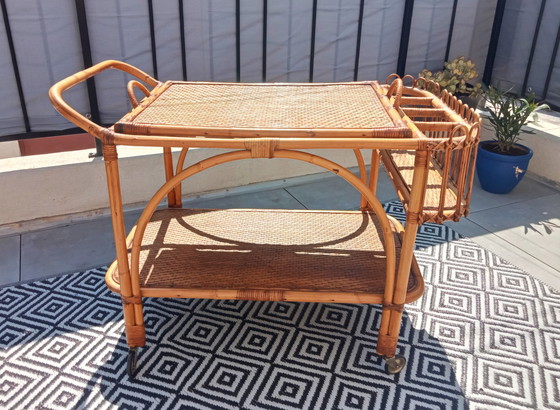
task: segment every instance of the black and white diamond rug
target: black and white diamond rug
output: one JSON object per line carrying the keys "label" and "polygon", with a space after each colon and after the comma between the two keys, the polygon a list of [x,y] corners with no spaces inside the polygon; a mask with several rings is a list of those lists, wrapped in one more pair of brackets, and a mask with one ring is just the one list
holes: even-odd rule
{"label": "black and white diamond rug", "polygon": [[[127,346],[124,338],[120,299],[105,288],[103,268],[0,289],[0,409],[84,409],[103,408],[149,409],[234,408],[259,409],[545,409],[560,408],[560,294],[495,255],[444,226],[426,224],[418,235],[416,254],[426,282],[426,294],[416,303],[407,305],[398,347],[409,363],[400,375],[387,375],[375,349],[380,313],[378,306],[333,304],[164,299],[145,299],[147,346],[140,350],[137,379],[131,383],[126,375]],[[402,208],[390,203],[389,212],[402,217]]]}

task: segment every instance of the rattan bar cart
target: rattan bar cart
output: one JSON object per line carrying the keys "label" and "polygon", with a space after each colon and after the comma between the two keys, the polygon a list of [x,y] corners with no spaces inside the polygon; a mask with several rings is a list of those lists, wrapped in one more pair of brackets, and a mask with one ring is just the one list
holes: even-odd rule
{"label": "rattan bar cart", "polygon": [[[404,306],[422,296],[424,284],[412,252],[419,224],[458,219],[468,213],[473,176],[473,163],[479,138],[480,117],[433,83],[409,77],[389,76],[386,86],[376,82],[289,84],[258,84],[158,81],[137,68],[118,61],[105,61],[56,83],[49,92],[52,103],[63,116],[102,141],[117,258],[106,274],[107,287],[121,295],[129,354],[127,371],[131,378],[135,374],[137,348],[146,344],[142,297],[165,297],[382,304],[382,313],[376,351],[385,358],[388,372],[397,373],[405,366],[405,358],[395,354]],[[228,162],[254,158],[284,158],[308,162],[339,175],[361,193],[360,211],[233,210],[182,209],[181,182],[203,170]],[[117,145],[162,147],[166,181],[152,197],[129,236],[125,234],[117,152]],[[96,124],[69,106],[61,96],[65,90],[107,69],[118,69],[135,77],[128,85],[128,94],[134,109],[108,129]],[[379,163],[383,162],[406,209],[406,228],[387,214],[375,195]],[[327,159],[301,149],[353,149],[361,176]],[[185,156],[191,147],[219,148],[231,150],[185,167]],[[365,149],[372,152],[369,176],[361,151]],[[171,147],[183,148],[176,164],[172,162]],[[144,93],[139,102],[134,91]],[[167,209],[159,205],[167,197]]]}

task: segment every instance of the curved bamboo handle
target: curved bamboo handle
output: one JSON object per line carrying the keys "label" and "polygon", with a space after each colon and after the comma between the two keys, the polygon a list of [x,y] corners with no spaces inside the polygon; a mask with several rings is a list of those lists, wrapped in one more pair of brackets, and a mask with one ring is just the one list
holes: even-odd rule
{"label": "curved bamboo handle", "polygon": [[114,60],[107,60],[93,66],[68,77],[58,82],[51,87],[49,91],[49,97],[53,105],[58,112],[70,121],[87,132],[104,141],[106,128],[94,123],[68,105],[68,104],[62,97],[63,92],[80,83],[108,69],[116,69],[132,75],[140,80],[153,87],[160,84],[157,80],[150,76],[146,73],[126,63]]}
{"label": "curved bamboo handle", "polygon": [[134,93],[134,88],[136,88],[140,90],[145,96],[146,97],[150,96],[150,91],[141,83],[135,80],[131,80],[127,85],[127,90],[130,102],[134,108],[138,106],[140,104],[139,103]]}
{"label": "curved bamboo handle", "polygon": [[387,92],[387,97],[391,98],[390,97],[394,95],[393,107],[398,108],[400,105],[401,99],[403,91],[403,80],[399,78],[396,78],[391,84]]}

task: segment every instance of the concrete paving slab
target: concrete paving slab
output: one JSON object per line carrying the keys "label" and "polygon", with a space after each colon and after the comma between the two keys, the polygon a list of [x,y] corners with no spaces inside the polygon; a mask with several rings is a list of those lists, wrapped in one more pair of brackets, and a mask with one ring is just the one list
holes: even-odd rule
{"label": "concrete paving slab", "polygon": [[183,207],[188,208],[192,207],[197,208],[223,209],[232,208],[248,208],[271,209],[305,209],[303,205],[300,203],[284,189],[275,189],[227,196],[210,199],[189,199],[183,201]]}
{"label": "concrete paving slab", "polygon": [[444,223],[448,227],[462,235],[462,236],[474,239],[477,237],[485,235],[492,233],[479,225],[478,225],[467,218],[463,218],[457,222],[452,221],[448,221]]}
{"label": "concrete paving slab", "polygon": [[558,193],[558,191],[536,180],[526,176],[512,192],[508,194],[495,194],[485,191],[481,188],[477,178],[475,178],[471,200],[471,213],[479,211],[508,205],[524,201],[530,199],[552,195]]}
{"label": "concrete paving slab", "polygon": [[[286,190],[291,194],[308,209],[329,209],[348,210],[359,209],[360,203],[360,194],[354,187],[340,177],[334,175],[324,179],[301,185],[286,187]],[[378,198],[382,203],[397,199],[397,196],[392,184],[385,172],[380,172],[377,189],[377,194]]]}
{"label": "concrete paving slab", "polygon": [[508,243],[522,250],[527,254],[556,270],[560,276],[560,193],[516,203],[506,206],[473,213],[468,217],[471,221],[491,232]]}
{"label": "concrete paving slab", "polygon": [[41,278],[59,273],[67,273],[82,270],[96,266],[106,265],[114,259],[114,249],[111,223],[110,218],[102,218],[93,221],[85,222],[27,233],[22,235],[21,258],[21,281]]}
{"label": "concrete paving slab", "polygon": [[545,284],[554,288],[560,290],[560,272],[556,269],[534,257],[524,249],[513,245],[494,233],[490,232],[467,218],[463,218],[460,222],[446,222],[445,224],[452,229],[500,257],[528,273]]}
{"label": "concrete paving slab", "polygon": [[[128,234],[132,228],[136,225],[137,221],[141,215],[143,210],[139,209],[141,210],[136,210],[128,211],[124,213],[125,225],[126,233],[128,236]],[[110,233],[111,235],[111,240],[113,240],[113,236],[112,229]]]}
{"label": "concrete paving slab", "polygon": [[0,286],[18,282],[20,279],[20,236],[18,235],[0,238]]}

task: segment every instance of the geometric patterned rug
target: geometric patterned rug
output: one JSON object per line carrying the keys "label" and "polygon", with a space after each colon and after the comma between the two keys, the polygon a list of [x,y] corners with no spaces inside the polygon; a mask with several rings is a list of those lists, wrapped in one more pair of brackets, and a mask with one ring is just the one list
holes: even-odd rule
{"label": "geometric patterned rug", "polygon": [[[406,367],[398,376],[385,373],[383,361],[374,353],[380,317],[379,306],[363,305],[147,298],[144,305],[147,334],[147,346],[139,350],[137,378],[130,383],[126,374],[127,348],[124,337],[120,300],[104,284],[105,267],[0,289],[0,409],[88,409],[92,408],[155,409],[341,409],[560,409],[560,293],[444,226],[425,224],[418,234],[416,255],[426,283],[426,293],[417,302],[407,305],[399,339],[399,353],[408,358]],[[402,210],[395,202],[388,205],[391,214],[402,218]]]}

